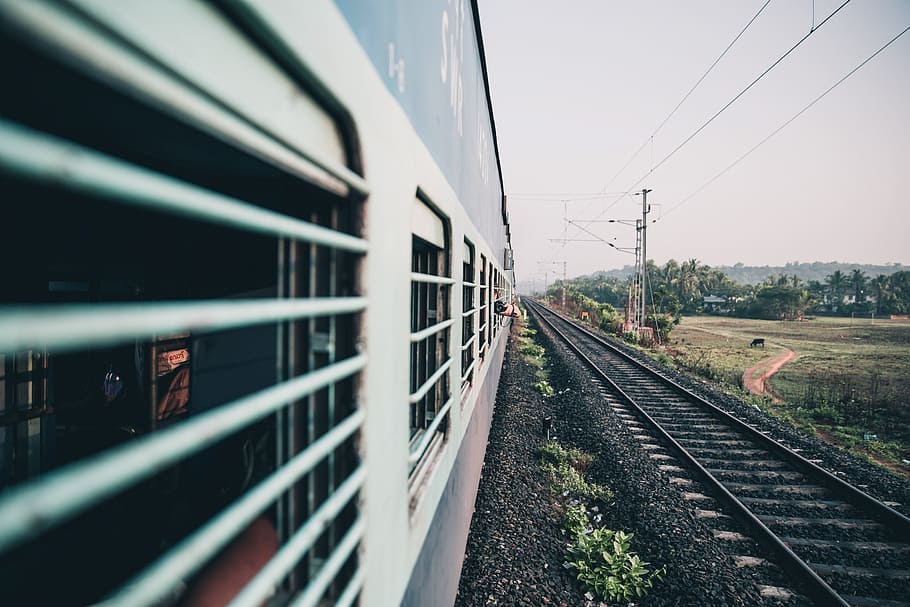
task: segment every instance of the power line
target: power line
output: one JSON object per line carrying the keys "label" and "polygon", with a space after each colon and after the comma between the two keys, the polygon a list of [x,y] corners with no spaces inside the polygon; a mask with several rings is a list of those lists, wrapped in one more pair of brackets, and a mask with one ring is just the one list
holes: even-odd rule
{"label": "power line", "polygon": [[706,71],[690,89],[683,98],[651,135],[652,140],[670,119],[707,76],[752,24],[770,3],[772,0],[767,0],[765,3],[731,42]]}
{"label": "power line", "polygon": [[601,193],[565,195],[557,193],[544,193],[536,194],[532,193],[522,194],[507,194],[509,200],[518,200],[546,202],[569,202],[593,200],[603,200],[625,196],[626,192],[614,192],[610,193]]}
{"label": "power line", "polygon": [[663,215],[664,218],[679,207],[683,205],[732,169],[754,152],[765,143],[803,114],[883,51],[910,30],[910,25],[858,65],[789,119],[783,123],[749,150],[720,172],[706,182],[681,201],[670,207]]}
{"label": "power line", "polygon": [[[845,0],[842,4],[824,19],[821,23],[802,38],[792,47],[766,69],[746,87],[712,116],[658,163],[641,176],[634,184],[627,189],[623,195],[615,199],[613,203],[604,208],[594,219],[598,219],[632,192],[650,174],[665,163],[678,151],[727,109],[815,32],[819,30],[824,24],[848,4],[852,0]],[[716,64],[732,46],[764,9],[768,5],[767,1],[752,19],[721,55],[706,73],[705,77]],[[639,149],[635,155],[636,157],[651,139],[649,138]],[[703,76],[683,99],[684,100],[704,78]],[[618,175],[618,172],[604,188],[609,187]],[[670,114],[671,117],[682,103],[682,100]],[[657,131],[665,124],[666,120],[658,127]],[[578,231],[573,237],[579,235]]]}
{"label": "power line", "polygon": [[[798,41],[786,52],[775,61],[747,86],[690,135],[656,165],[643,175],[631,186],[627,189],[623,195],[617,198],[593,219],[598,219],[632,192],[650,174],[665,163],[683,147],[734,103],[790,54],[817,31],[823,27],[825,23],[844,8],[852,0],[846,0],[808,33]],[[576,232],[573,238],[580,233]],[[612,181],[604,189],[610,186]]]}
{"label": "power line", "polygon": [[609,181],[604,189],[608,188],[615,180],[638,156],[651,141],[653,150],[653,139],[695,90],[727,53],[770,3],[772,0],[767,0],[764,4],[745,26],[736,36],[703,74],[688,91],[672,110],[641,145],[638,149],[626,163]]}
{"label": "power line", "polygon": [[710,118],[700,126],[635,183],[630,190],[639,184],[648,175],[661,166],[734,103],[788,56],[812,35],[823,27],[825,23],[829,20],[847,5],[852,0],[845,0],[844,2],[813,29],[812,29],[803,37],[779,58],[775,61],[748,85],[719,110]]}

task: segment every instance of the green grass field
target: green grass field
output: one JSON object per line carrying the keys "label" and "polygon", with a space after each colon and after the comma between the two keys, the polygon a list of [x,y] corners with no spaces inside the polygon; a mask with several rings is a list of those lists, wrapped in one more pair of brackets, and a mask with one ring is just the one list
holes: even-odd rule
{"label": "green grass field", "polygon": [[[805,429],[864,456],[889,463],[891,468],[909,470],[902,460],[910,460],[910,322],[877,319],[819,318],[804,322],[786,321],[767,321],[709,316],[685,317],[671,334],[666,350],[679,366],[735,389],[742,387],[741,378],[745,370],[791,348],[799,356],[784,366],[770,381],[771,389],[783,402],[771,403],[769,398],[760,399],[762,407]],[[756,337],[766,338],[766,348],[749,348],[749,343]]]}

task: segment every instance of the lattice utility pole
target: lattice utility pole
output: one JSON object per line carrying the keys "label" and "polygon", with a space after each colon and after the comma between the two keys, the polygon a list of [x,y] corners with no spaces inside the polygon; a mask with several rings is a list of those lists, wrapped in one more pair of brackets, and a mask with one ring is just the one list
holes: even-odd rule
{"label": "lattice utility pole", "polygon": [[647,203],[647,194],[653,190],[648,189],[642,189],[640,193],[642,197],[642,217],[640,227],[641,254],[639,278],[640,284],[640,317],[639,328],[645,328],[647,319],[646,312],[646,305],[647,253],[647,241],[646,236],[647,220],[647,216],[650,211],[650,207]]}
{"label": "lattice utility pole", "polygon": [[563,267],[562,284],[562,306],[563,310],[566,310],[566,291],[567,269],[567,261],[562,262]]}

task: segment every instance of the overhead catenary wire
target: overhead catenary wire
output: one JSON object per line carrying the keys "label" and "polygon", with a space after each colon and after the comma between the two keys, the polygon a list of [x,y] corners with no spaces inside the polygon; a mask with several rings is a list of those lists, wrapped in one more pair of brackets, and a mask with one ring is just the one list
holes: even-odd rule
{"label": "overhead catenary wire", "polygon": [[756,13],[694,84],[670,112],[641,145],[638,149],[626,163],[610,180],[604,189],[608,188],[619,175],[633,162],[650,142],[653,155],[653,139],[674,115],[684,103],[743,35],[769,4],[772,0],[767,0]]}
{"label": "overhead catenary wire", "polygon": [[561,203],[570,202],[594,200],[602,200],[626,196],[627,192],[614,192],[612,193],[599,193],[585,194],[565,195],[557,193],[523,194],[508,194],[508,200],[513,201],[518,200],[534,202],[557,202]]}
{"label": "overhead catenary wire", "polygon": [[[633,192],[645,179],[664,164],[703,130],[747,92],[809,38],[846,6],[852,0],[846,0],[835,9],[816,26],[811,29],[807,34],[798,40],[795,44],[755,78],[752,82],[743,89],[687,137],[655,165],[651,167],[628,188],[623,195],[618,197],[590,221],[598,219]],[[604,190],[612,184],[612,180],[604,188]],[[573,238],[581,233],[576,232]],[[647,144],[647,140],[640,150]]]}
{"label": "overhead catenary wire", "polygon": [[680,201],[670,207],[662,214],[662,219],[693,198],[748,157],[764,144],[793,122],[850,77],[910,30],[910,26],[908,26],[840,79],[790,118],[783,123],[733,162]]}
{"label": "overhead catenary wire", "polygon": [[[846,6],[852,0],[846,0],[818,25],[814,27],[779,58],[775,61],[734,97],[655,165],[652,163],[648,170],[627,189],[623,195],[618,197],[610,204],[605,207],[594,219],[598,219],[629,195],[655,170],[665,163],[683,147],[741,97],[804,42],[815,32],[819,30],[825,23]],[[670,113],[666,119],[655,129],[654,135],[660,130],[716,65],[763,11],[770,1],[768,0],[753,17],[690,90]],[[652,139],[653,133],[639,148],[626,164],[604,187],[605,191],[625,169],[641,152]],[[572,238],[580,233],[576,232]]]}
{"label": "overhead catenary wire", "polygon": [[821,22],[798,41],[751,82],[680,143],[669,153],[638,180],[628,190],[632,190],[648,176],[665,163],[732,105],[803,43],[816,32],[821,29],[824,25],[847,5],[852,0],[845,0],[840,6],[833,11]]}

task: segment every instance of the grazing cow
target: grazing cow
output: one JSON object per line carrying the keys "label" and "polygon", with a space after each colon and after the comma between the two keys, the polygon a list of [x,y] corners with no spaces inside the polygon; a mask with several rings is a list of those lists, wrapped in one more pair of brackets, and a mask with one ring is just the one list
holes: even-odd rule
{"label": "grazing cow", "polygon": [[765,343],[765,339],[763,338],[756,338],[751,341],[749,348],[750,347],[755,347],[760,345],[763,349]]}

